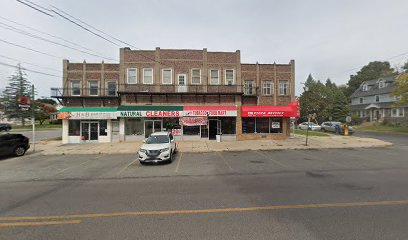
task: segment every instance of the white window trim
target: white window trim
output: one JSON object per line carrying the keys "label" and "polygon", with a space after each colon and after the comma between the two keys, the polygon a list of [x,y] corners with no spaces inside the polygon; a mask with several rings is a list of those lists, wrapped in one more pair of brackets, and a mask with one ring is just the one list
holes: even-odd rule
{"label": "white window trim", "polygon": [[[209,85],[219,85],[220,83],[220,70],[218,69],[210,69],[209,72],[210,79],[209,80]],[[211,71],[217,71],[218,74],[217,83],[212,83],[212,80]]]}
{"label": "white window trim", "polygon": [[[142,69],[143,79],[143,84],[153,85],[154,83],[154,69],[152,68],[144,68]],[[150,69],[152,73],[152,82],[150,83],[146,83],[145,80],[145,70],[149,70]]]}
{"label": "white window trim", "polygon": [[108,83],[113,82],[115,83],[116,87],[116,91],[114,96],[117,96],[118,87],[118,83],[117,80],[105,80],[105,86],[106,84],[105,89],[105,95],[108,96],[113,96],[108,94],[109,90],[108,87]]}
{"label": "white window trim", "polygon": [[[194,85],[201,85],[201,68],[194,68],[192,69],[191,70],[191,78],[190,81],[191,79],[191,84]],[[193,83],[193,70],[199,70],[199,72],[200,82],[198,83]]]}
{"label": "white window trim", "polygon": [[[164,85],[172,85],[173,83],[173,69],[171,68],[164,68],[166,69],[162,69],[162,75],[161,77],[163,86]],[[170,75],[170,83],[164,83],[164,71],[166,70],[170,70],[171,74]]]}
{"label": "white window trim", "polygon": [[[100,81],[96,80],[88,80],[88,96],[99,96],[100,85]],[[97,82],[98,86],[97,90],[97,94],[96,95],[92,95],[91,92],[91,82]]]}
{"label": "white window trim", "polygon": [[362,87],[362,91],[364,92],[368,91],[368,87],[367,84],[364,84]]}
{"label": "white window trim", "polygon": [[232,70],[233,72],[233,81],[231,85],[235,85],[235,69],[225,69],[224,72],[224,84],[227,85],[228,85],[227,81],[226,74],[228,70]]}
{"label": "white window trim", "polygon": [[[262,83],[262,95],[267,96],[272,96],[273,90],[273,81],[271,80],[263,80]],[[265,84],[265,82],[270,82],[270,88],[269,86],[270,90],[270,94],[266,94],[264,90],[266,89]]]}
{"label": "white window trim", "polygon": [[[81,84],[81,80],[70,80],[71,86],[71,91],[70,95],[71,94],[70,96],[81,96],[82,89]],[[73,90],[74,90],[73,86],[73,82],[79,82],[79,84],[80,88],[79,86],[80,93],[79,95],[73,94]]]}
{"label": "white window trim", "polygon": [[380,80],[378,84],[379,88],[384,88],[385,87],[385,83],[384,80]]}
{"label": "white window trim", "polygon": [[[401,108],[395,108],[391,109],[391,117],[396,118],[400,118],[405,116],[405,110],[402,106]],[[397,111],[395,116],[393,113],[393,110],[396,110]],[[402,109],[402,116],[400,116],[401,111]]]}
{"label": "white window trim", "polygon": [[364,97],[360,97],[359,100],[359,104],[364,104]]}
{"label": "white window trim", "polygon": [[[280,80],[278,81],[279,87],[279,96],[288,96],[289,94],[289,81],[287,80]],[[286,94],[281,92],[281,82],[285,82],[286,88]]]}
{"label": "white window trim", "polygon": [[[138,69],[136,68],[127,68],[126,73],[126,80],[127,84],[137,84],[138,82]],[[135,83],[129,83],[129,70],[135,70],[135,77],[136,75]]]}
{"label": "white window trim", "polygon": [[[380,102],[380,96],[379,95],[375,95],[375,102],[379,103],[377,102]],[[378,97],[378,101],[377,101],[377,97]]]}

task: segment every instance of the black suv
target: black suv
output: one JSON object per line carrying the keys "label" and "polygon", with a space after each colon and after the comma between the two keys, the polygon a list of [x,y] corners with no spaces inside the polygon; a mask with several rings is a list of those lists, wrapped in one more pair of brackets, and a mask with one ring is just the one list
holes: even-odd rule
{"label": "black suv", "polygon": [[0,134],[0,155],[8,155],[23,156],[28,149],[30,148],[29,140],[30,139],[21,134]]}
{"label": "black suv", "polygon": [[6,123],[0,123],[0,132],[3,131],[7,131],[7,132],[11,130],[12,128],[10,124]]}

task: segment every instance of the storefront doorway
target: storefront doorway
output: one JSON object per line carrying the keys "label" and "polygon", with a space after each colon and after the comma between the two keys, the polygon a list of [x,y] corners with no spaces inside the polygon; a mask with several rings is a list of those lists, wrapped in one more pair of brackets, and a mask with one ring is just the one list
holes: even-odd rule
{"label": "storefront doorway", "polygon": [[160,120],[145,120],[144,123],[144,128],[145,138],[146,138],[151,135],[150,134],[154,132],[161,131],[162,127],[162,121]]}
{"label": "storefront doorway", "polygon": [[210,119],[209,122],[209,127],[208,132],[209,140],[215,140],[217,135],[221,134],[221,121],[216,119]]}
{"label": "storefront doorway", "polygon": [[99,123],[97,122],[83,122],[82,120],[81,125],[81,140],[86,141],[98,141],[98,137],[99,133],[98,134],[99,127]]}

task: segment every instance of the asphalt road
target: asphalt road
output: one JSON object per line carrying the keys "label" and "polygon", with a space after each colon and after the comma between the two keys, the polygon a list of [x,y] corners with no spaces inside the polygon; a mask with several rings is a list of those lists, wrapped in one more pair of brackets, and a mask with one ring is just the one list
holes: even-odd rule
{"label": "asphalt road", "polygon": [[[0,239],[394,239],[406,239],[408,235],[408,162],[406,145],[400,144],[392,147],[374,149],[259,151],[195,154],[179,153],[172,164],[162,165],[139,165],[134,155],[64,155],[47,157],[28,155],[21,158],[7,158],[0,162]],[[393,141],[399,142],[399,138],[390,136]]]}
{"label": "asphalt road", "polygon": [[[44,130],[36,131],[35,134],[35,142],[45,140],[58,138],[62,137],[62,129],[53,129],[51,130]],[[32,136],[32,131],[20,131],[14,130],[9,133],[19,133],[24,135],[29,138],[31,142],[33,140]]]}

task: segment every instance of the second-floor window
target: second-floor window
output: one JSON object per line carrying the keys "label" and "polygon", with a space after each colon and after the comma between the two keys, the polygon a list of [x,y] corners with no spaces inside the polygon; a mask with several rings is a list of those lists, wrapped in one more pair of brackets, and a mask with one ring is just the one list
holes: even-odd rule
{"label": "second-floor window", "polygon": [[163,69],[162,72],[162,83],[165,84],[172,84],[172,69]]}
{"label": "second-floor window", "polygon": [[248,95],[252,95],[255,94],[254,84],[254,80],[245,80],[244,83],[244,94]]}
{"label": "second-floor window", "polygon": [[71,83],[71,95],[74,96],[80,96],[81,94],[81,81],[79,80],[72,80]]}
{"label": "second-floor window", "polygon": [[375,97],[375,102],[379,102],[380,100],[380,98],[377,94]]}
{"label": "second-floor window", "polygon": [[192,76],[191,83],[194,84],[201,84],[201,69],[192,69]]}
{"label": "second-floor window", "polygon": [[360,97],[362,98],[359,98],[359,102],[361,105],[364,101],[364,98]]}
{"label": "second-floor window", "polygon": [[215,69],[211,69],[213,70],[210,70],[210,84],[215,85],[219,84],[219,70]]}
{"label": "second-floor window", "polygon": [[143,83],[146,84],[153,84],[153,69],[151,68],[144,68],[143,71]]}
{"label": "second-floor window", "polygon": [[279,83],[279,95],[288,95],[289,93],[288,85],[288,81],[286,80],[280,80]]}
{"label": "second-floor window", "polygon": [[234,70],[232,69],[226,69],[225,72],[225,84],[228,85],[233,85],[235,81],[234,80]]}
{"label": "second-floor window", "polygon": [[96,80],[91,80],[93,81],[89,81],[89,95],[92,96],[98,96],[99,84],[100,83]]}
{"label": "second-floor window", "polygon": [[106,86],[107,84],[106,95],[109,96],[116,96],[117,89],[116,82],[117,81],[107,81],[107,82]]}
{"label": "second-floor window", "polygon": [[135,68],[128,68],[127,71],[127,83],[130,84],[136,84],[137,82],[137,69]]}
{"label": "second-floor window", "polygon": [[272,89],[273,91],[272,85],[272,81],[268,80],[264,81],[263,82],[263,95],[272,95]]}

